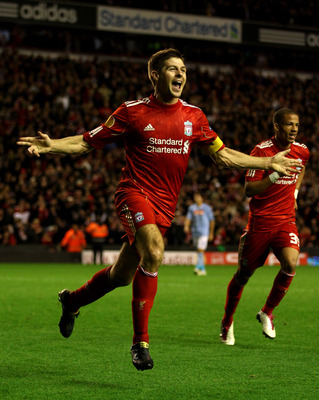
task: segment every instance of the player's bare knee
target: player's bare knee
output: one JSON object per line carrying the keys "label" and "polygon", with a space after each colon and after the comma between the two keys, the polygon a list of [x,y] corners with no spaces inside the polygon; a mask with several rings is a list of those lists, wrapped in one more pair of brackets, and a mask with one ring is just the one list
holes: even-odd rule
{"label": "player's bare knee", "polygon": [[295,272],[298,259],[299,253],[296,249],[290,248],[284,248],[282,251],[280,256],[281,268],[282,271],[288,274],[294,274]]}
{"label": "player's bare knee", "polygon": [[152,245],[147,248],[144,253],[141,260],[141,265],[142,263],[143,268],[151,272],[156,272],[162,262],[164,249],[160,246],[156,245]]}
{"label": "player's bare knee", "polygon": [[295,259],[286,259],[285,261],[281,263],[281,267],[282,271],[288,274],[294,274],[296,269],[296,265],[297,263]]}

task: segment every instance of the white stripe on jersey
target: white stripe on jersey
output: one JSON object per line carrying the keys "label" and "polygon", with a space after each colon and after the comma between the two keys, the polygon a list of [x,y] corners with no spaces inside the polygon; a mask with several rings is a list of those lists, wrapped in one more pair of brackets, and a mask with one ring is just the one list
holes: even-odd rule
{"label": "white stripe on jersey", "polygon": [[266,141],[265,141],[257,145],[256,147],[263,149],[263,148],[272,147],[274,144],[272,140],[268,140]]}
{"label": "white stripe on jersey", "polygon": [[[90,137],[94,137],[96,134],[102,130],[103,130],[103,126],[100,126],[96,128],[89,132]],[[125,130],[121,131],[123,132],[117,133],[111,133],[113,137],[114,136],[119,136],[123,134]]]}
{"label": "white stripe on jersey", "polygon": [[[274,143],[271,139],[260,143],[255,147],[257,147],[261,149],[271,147],[275,144]],[[301,147],[307,149],[307,146],[304,144],[295,141],[291,144],[293,145]]]}
{"label": "white stripe on jersey", "polygon": [[307,149],[307,146],[305,144],[297,142],[293,142],[294,145]]}
{"label": "white stripe on jersey", "polygon": [[[151,98],[148,97],[138,100],[129,101],[125,102],[125,105],[128,107],[139,105],[139,104],[146,103],[146,104],[150,103],[150,99]],[[183,106],[188,107],[195,108],[201,110],[200,108],[194,105],[192,105],[183,100],[179,99],[179,100]]]}
{"label": "white stripe on jersey", "polygon": [[200,108],[194,105],[192,105],[183,100],[180,99],[180,103],[181,102],[183,106],[194,108],[201,110]]}
{"label": "white stripe on jersey", "polygon": [[147,97],[148,98],[144,98],[139,100],[129,101],[125,102],[125,104],[128,108],[129,107],[137,105],[144,103],[148,104],[150,101],[151,100]]}
{"label": "white stripe on jersey", "polygon": [[250,170],[247,172],[247,176],[252,177],[254,177],[256,172],[256,170]]}
{"label": "white stripe on jersey", "polygon": [[101,126],[98,127],[89,132],[90,137],[92,137],[102,130],[104,128]]}

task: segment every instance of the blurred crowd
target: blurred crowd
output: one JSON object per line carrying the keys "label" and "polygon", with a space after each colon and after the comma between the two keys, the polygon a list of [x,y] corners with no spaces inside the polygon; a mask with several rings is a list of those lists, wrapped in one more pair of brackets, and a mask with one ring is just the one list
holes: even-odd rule
{"label": "blurred crowd", "polygon": [[[124,233],[115,212],[113,198],[124,162],[124,149],[122,143],[109,145],[102,150],[96,150],[82,157],[49,155],[38,158],[29,156],[25,148],[17,147],[16,142],[20,136],[34,136],[38,130],[47,133],[54,139],[70,135],[79,135],[98,126],[123,102],[148,96],[153,90],[148,82],[146,61],[112,60],[102,57],[72,59],[66,55],[57,57],[26,55],[18,51],[15,46],[4,46],[0,61],[0,172],[0,242],[3,246],[25,243],[41,243],[57,250],[67,230],[76,223],[84,233],[89,223],[99,215],[110,231],[106,243],[118,246]],[[318,152],[319,117],[318,113],[319,95],[319,81],[317,76],[298,78],[294,73],[264,74],[262,69],[255,69],[241,64],[230,68],[212,70],[195,63],[188,70],[188,82],[182,99],[203,109],[212,127],[220,136],[227,146],[249,153],[256,144],[272,135],[272,114],[280,107],[291,107],[300,114],[301,125],[298,140],[308,146],[311,156],[299,197],[298,223],[302,247],[314,246],[319,240],[319,157]],[[213,246],[220,249],[226,246],[236,246],[247,221],[248,200],[243,193],[244,172],[222,169],[212,164],[211,160],[196,148],[192,154],[176,210],[176,216],[166,238],[168,246],[183,246],[189,244],[182,231],[187,208],[192,201],[194,191],[200,191],[212,206],[216,217],[216,230]]]}

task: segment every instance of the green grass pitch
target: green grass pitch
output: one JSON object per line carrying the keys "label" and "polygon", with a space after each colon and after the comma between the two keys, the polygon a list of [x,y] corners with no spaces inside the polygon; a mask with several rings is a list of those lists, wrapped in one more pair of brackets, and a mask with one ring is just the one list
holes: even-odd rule
{"label": "green grass pitch", "polygon": [[36,400],[103,400],[107,399],[134,400],[206,399],[219,400],[296,400],[319,399],[319,339],[318,306],[319,267],[299,267],[289,292],[275,312],[277,338],[272,341],[262,336],[262,327],[255,319],[267,296],[279,267],[265,267],[258,270],[247,285],[235,316],[234,330],[236,339],[236,346],[224,346],[219,341],[219,332],[227,285],[235,270],[233,266],[208,266],[208,277],[195,277],[190,266],[162,266],[159,275],[158,292],[150,319],[150,351],[154,361],[154,370],[139,372],[132,366],[130,351],[132,334],[131,301],[131,286],[119,288],[98,301],[82,309],[72,336],[68,339],[61,337],[58,328],[61,308],[57,299],[57,292],[65,287],[75,289],[87,281],[100,267],[72,264],[0,264],[0,399],[5,400],[31,399]]}

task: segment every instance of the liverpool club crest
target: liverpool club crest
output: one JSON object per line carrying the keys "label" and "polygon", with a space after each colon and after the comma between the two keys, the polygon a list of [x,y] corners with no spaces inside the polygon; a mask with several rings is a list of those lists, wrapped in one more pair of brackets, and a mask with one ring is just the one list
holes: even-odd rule
{"label": "liverpool club crest", "polygon": [[193,131],[192,123],[190,121],[186,121],[185,123],[184,121],[184,134],[187,136],[192,136],[192,129]]}

